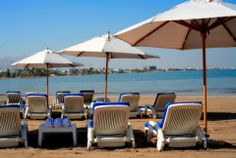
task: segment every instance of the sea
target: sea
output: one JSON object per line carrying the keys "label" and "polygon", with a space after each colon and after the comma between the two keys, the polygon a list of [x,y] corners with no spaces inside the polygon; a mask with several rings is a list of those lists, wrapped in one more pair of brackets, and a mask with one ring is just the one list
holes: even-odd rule
{"label": "sea", "polygon": [[[192,71],[167,71],[163,72],[157,71],[148,72],[132,73],[125,73],[109,74],[108,90],[109,94],[117,95],[122,92],[139,92],[144,95],[154,95],[161,92],[174,92],[178,95],[202,95],[202,70],[194,70]],[[63,90],[69,90],[73,93],[79,93],[80,90],[95,90],[95,93],[100,94],[104,93],[104,83],[105,77],[104,73],[99,75],[59,76],[54,76],[49,78],[49,95],[55,95],[56,91]],[[236,95],[236,69],[226,69],[222,70],[216,69],[218,70],[208,70],[207,75],[208,95]],[[45,93],[46,89],[46,77],[39,77],[37,78],[15,78],[0,80],[0,93],[4,95],[6,91],[11,90],[18,90],[22,92],[22,94],[33,91],[41,93]]]}

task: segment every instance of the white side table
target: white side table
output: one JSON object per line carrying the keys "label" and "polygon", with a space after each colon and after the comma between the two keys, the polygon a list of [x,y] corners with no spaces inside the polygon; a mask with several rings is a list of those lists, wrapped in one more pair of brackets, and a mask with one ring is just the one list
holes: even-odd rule
{"label": "white side table", "polygon": [[67,133],[71,132],[73,136],[73,143],[75,147],[77,144],[77,137],[76,128],[76,124],[72,124],[71,127],[46,127],[44,123],[42,123],[39,128],[38,137],[38,145],[40,146],[42,145],[42,141],[44,138],[44,134],[47,133]]}

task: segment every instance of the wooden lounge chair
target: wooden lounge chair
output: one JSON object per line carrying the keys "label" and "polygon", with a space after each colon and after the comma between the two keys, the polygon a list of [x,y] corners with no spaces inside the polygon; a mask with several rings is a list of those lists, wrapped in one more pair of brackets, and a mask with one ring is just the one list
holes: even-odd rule
{"label": "wooden lounge chair", "polygon": [[75,119],[79,119],[84,117],[86,118],[87,116],[85,108],[84,110],[83,94],[64,94],[64,99],[63,103],[62,110],[61,118],[68,117],[66,118]]}
{"label": "wooden lounge chair", "polygon": [[92,148],[92,145],[97,144],[98,147],[108,147],[125,146],[125,143],[130,143],[134,148],[135,146],[135,140],[131,124],[128,122],[129,118],[129,103],[127,102],[107,102],[105,103],[94,103],[92,120],[88,120],[87,141],[87,148],[88,150]]}
{"label": "wooden lounge chair", "polygon": [[28,94],[26,97],[26,109],[24,118],[30,117],[32,119],[44,119],[50,116],[51,116],[51,106],[48,105],[48,96],[45,94]]}
{"label": "wooden lounge chair", "polygon": [[148,115],[146,114],[151,114],[152,117],[153,115],[154,120],[158,115],[158,117],[162,117],[165,107],[165,105],[169,102],[174,102],[176,98],[176,94],[174,93],[157,93],[155,101],[153,105],[148,105],[140,106],[140,109],[142,113],[143,114]]}
{"label": "wooden lounge chair", "polygon": [[199,122],[202,114],[202,103],[200,102],[175,102],[171,103],[167,103],[164,114],[161,122],[157,123],[153,121],[148,121],[150,122],[145,123],[145,131],[147,134],[147,140],[150,141],[150,140],[153,136],[157,136],[157,149],[158,151],[162,151],[167,144],[170,147],[190,147],[198,145],[203,145],[204,148],[208,147],[207,146],[207,139],[205,136],[204,130],[199,126]]}
{"label": "wooden lounge chair", "polygon": [[7,147],[18,146],[19,144],[23,144],[24,146],[28,146],[27,133],[28,128],[27,123],[26,121],[21,122],[20,115],[20,109],[19,105],[10,105],[8,106],[0,106],[0,147]]}
{"label": "wooden lounge chair", "polygon": [[142,114],[138,106],[140,97],[140,94],[137,92],[133,92],[135,93],[121,93],[119,96],[118,101],[121,102],[129,102],[130,108],[130,117],[134,117],[141,116],[142,118]]}

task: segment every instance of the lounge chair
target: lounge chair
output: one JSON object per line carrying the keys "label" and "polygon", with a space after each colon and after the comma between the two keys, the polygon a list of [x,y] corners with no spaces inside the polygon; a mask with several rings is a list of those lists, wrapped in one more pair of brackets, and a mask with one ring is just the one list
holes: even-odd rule
{"label": "lounge chair", "polygon": [[44,119],[50,116],[51,116],[51,106],[48,105],[48,95],[44,94],[28,94],[26,97],[26,109],[24,118],[30,117],[32,119]]}
{"label": "lounge chair", "polygon": [[63,100],[64,94],[72,93],[69,91],[57,91],[56,93],[56,97],[53,102],[53,108],[56,109],[60,108],[61,109],[63,105]]}
{"label": "lounge chair", "polygon": [[127,102],[107,102],[101,103],[94,103],[92,120],[88,120],[87,147],[88,150],[92,148],[92,145],[97,144],[98,147],[108,147],[125,146],[125,143],[130,143],[134,148],[135,146],[135,140],[131,124],[128,122],[129,118],[129,103]]}
{"label": "lounge chair", "polygon": [[202,107],[203,107],[201,102],[174,102],[172,103],[168,103],[166,106],[164,114],[161,122],[157,123],[153,121],[148,121],[150,122],[145,123],[145,133],[147,133],[147,140],[150,141],[150,140],[153,136],[157,136],[157,149],[158,151],[162,151],[167,144],[170,147],[190,147],[198,145],[203,145],[204,148],[208,147],[207,146],[207,138],[205,137],[204,130],[199,126],[199,122],[202,114]]}
{"label": "lounge chair", "polygon": [[64,99],[63,103],[62,110],[61,118],[68,117],[66,118],[75,119],[79,119],[83,117],[87,118],[86,110],[84,109],[83,94],[64,94]]}
{"label": "lounge chair", "polygon": [[140,109],[142,113],[143,114],[148,115],[146,114],[151,114],[152,117],[153,115],[154,120],[158,115],[158,117],[162,117],[165,107],[165,105],[169,102],[174,102],[176,97],[176,94],[174,93],[157,93],[155,101],[153,105],[148,105],[140,106]]}
{"label": "lounge chair", "polygon": [[0,106],[0,147],[8,147],[17,146],[20,144],[24,144],[24,146],[28,146],[27,136],[27,132],[28,128],[26,121],[23,121],[21,124],[20,114],[20,110],[19,105],[11,105],[7,106]]}
{"label": "lounge chair", "polygon": [[6,93],[7,99],[6,104],[9,105],[13,104],[16,105],[17,104],[18,105],[22,104],[21,92],[19,91],[7,91]]}
{"label": "lounge chair", "polygon": [[88,108],[93,101],[94,90],[80,90],[80,94],[83,94],[84,107],[87,108]]}
{"label": "lounge chair", "polygon": [[140,97],[140,94],[136,92],[134,93],[121,93],[119,96],[118,101],[121,102],[129,102],[130,106],[130,117],[134,117],[141,116],[142,118],[142,114],[138,106]]}

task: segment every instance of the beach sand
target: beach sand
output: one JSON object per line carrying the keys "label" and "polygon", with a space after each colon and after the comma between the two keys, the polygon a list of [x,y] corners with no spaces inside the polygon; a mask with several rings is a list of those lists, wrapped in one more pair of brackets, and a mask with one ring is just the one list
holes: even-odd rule
{"label": "beach sand", "polygon": [[[37,147],[38,125],[44,121],[42,120],[28,120],[29,130],[28,138],[29,140],[29,147],[26,148],[22,147],[17,147],[0,149],[0,158],[20,158],[24,157],[37,158],[35,157],[49,158],[53,157],[58,158],[66,158],[64,157],[72,158],[77,157],[81,158],[86,157],[106,158],[123,157],[127,158],[138,157],[158,157],[163,158],[172,157],[183,158],[181,157],[195,158],[199,157],[216,158],[220,157],[227,158],[229,157],[236,158],[236,96],[208,96],[208,133],[210,134],[208,148],[207,150],[201,149],[197,147],[184,149],[168,148],[162,152],[157,152],[155,143],[147,143],[143,134],[143,126],[146,121],[151,120],[151,118],[139,119],[129,119],[133,127],[136,140],[136,148],[124,147],[116,149],[111,149],[107,148],[105,149],[95,148],[91,151],[87,151],[86,146],[87,141],[86,138],[86,121],[82,120],[74,121],[77,125],[78,146],[73,147],[72,141],[72,137],[70,134],[58,135],[46,135],[42,148]],[[177,96],[177,101],[201,101],[201,96]],[[140,104],[151,104],[154,102],[155,96],[142,96],[141,99]],[[113,102],[118,98],[114,96],[110,98]],[[53,102],[51,98],[50,103]],[[156,119],[158,122],[160,119]]]}

